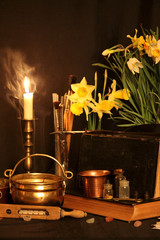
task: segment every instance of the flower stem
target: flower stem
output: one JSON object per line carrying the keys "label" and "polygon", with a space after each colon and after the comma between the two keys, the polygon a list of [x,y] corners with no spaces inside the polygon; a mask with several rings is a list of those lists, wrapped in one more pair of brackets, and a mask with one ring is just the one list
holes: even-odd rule
{"label": "flower stem", "polygon": [[100,130],[101,128],[101,120],[99,120],[98,123],[97,130]]}
{"label": "flower stem", "polygon": [[105,92],[106,88],[107,80],[107,69],[105,69],[104,78],[104,83],[103,88],[102,99],[104,99]]}

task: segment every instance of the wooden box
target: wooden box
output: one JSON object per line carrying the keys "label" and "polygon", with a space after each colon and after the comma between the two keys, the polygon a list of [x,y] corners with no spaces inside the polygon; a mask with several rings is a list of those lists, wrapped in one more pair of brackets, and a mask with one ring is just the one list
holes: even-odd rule
{"label": "wooden box", "polygon": [[124,174],[130,182],[130,189],[131,197],[133,197],[136,190],[138,193],[138,197],[144,198],[144,194],[148,193],[150,198],[155,198],[160,197],[160,185],[159,187],[160,180],[159,167],[160,163],[159,142],[160,138],[158,136],[147,134],[134,133],[112,132],[105,132],[97,133],[84,133],[81,139],[81,144],[79,160],[78,172],[85,170],[94,169],[105,169],[111,171],[111,173],[109,177],[111,182],[114,184],[114,178],[113,171],[120,168],[124,170]]}

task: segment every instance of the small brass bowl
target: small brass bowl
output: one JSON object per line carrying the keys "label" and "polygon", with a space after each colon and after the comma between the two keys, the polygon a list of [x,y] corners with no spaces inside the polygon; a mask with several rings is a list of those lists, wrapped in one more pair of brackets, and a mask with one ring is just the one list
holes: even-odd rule
{"label": "small brass bowl", "polygon": [[81,180],[84,193],[85,196],[87,197],[94,198],[98,198],[103,197],[103,187],[104,185],[107,181],[107,177],[110,173],[110,171],[106,170],[87,170],[82,172],[81,172],[78,174]]}

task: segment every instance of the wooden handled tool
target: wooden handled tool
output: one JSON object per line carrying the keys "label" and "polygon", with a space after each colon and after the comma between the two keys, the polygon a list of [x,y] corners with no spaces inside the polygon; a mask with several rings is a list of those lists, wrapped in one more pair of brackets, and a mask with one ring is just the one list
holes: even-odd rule
{"label": "wooden handled tool", "polygon": [[70,216],[76,218],[82,218],[87,216],[87,213],[83,211],[79,210],[66,211],[62,209],[61,210],[61,217]]}
{"label": "wooden handled tool", "polygon": [[53,206],[45,206],[29,205],[9,204],[1,204],[0,211],[0,219],[5,218],[22,218],[26,221],[30,221],[32,219],[54,220],[57,220],[66,216],[69,216],[77,218],[82,218],[88,215],[83,211],[78,210],[68,211],[64,211],[66,210],[59,208],[61,207]]}

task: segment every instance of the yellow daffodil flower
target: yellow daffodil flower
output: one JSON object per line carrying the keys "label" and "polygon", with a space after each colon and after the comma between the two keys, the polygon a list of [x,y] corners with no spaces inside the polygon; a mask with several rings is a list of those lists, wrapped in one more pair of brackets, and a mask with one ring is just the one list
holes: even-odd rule
{"label": "yellow daffodil flower", "polygon": [[116,52],[120,52],[125,50],[123,46],[121,45],[117,45],[113,48],[107,49],[102,52],[103,57],[104,56],[108,56],[109,59],[110,55]]}
{"label": "yellow daffodil flower", "polygon": [[160,60],[160,40],[158,40],[157,43],[157,45],[153,47],[151,47],[151,53],[152,57],[155,62],[156,65]]}
{"label": "yellow daffodil flower", "polygon": [[152,50],[153,47],[154,49],[157,45],[157,41],[154,36],[148,35],[147,34],[146,39],[144,45],[144,50],[146,54],[150,57],[153,57]]}
{"label": "yellow daffodil flower", "polygon": [[81,103],[77,102],[73,102],[75,103],[72,103],[70,109],[73,114],[77,116],[80,116],[83,112],[84,109],[86,115],[86,119],[88,122],[88,118],[89,110],[88,105],[90,105],[89,102],[85,102]]}
{"label": "yellow daffodil flower", "polygon": [[137,38],[137,34],[138,30],[136,29],[135,28],[135,33],[134,37],[132,37],[129,35],[126,36],[131,39],[133,46],[133,48],[138,48],[140,51],[143,50],[143,45],[145,42],[144,38],[142,37],[144,36],[139,36],[141,37]]}
{"label": "yellow daffodil flower", "polygon": [[116,101],[116,99],[120,99],[129,100],[130,94],[129,90],[128,89],[124,89],[118,90],[116,92],[116,80],[113,80],[113,82],[111,86],[112,91],[109,95],[108,100],[112,103],[112,107],[114,107],[118,110],[121,106],[121,104]]}
{"label": "yellow daffodil flower", "polygon": [[[101,93],[98,93],[98,102],[95,101],[91,94],[95,87],[96,86],[88,85],[87,86],[87,82],[85,78],[83,78],[81,82],[78,84],[72,84],[71,87],[74,92],[72,95],[68,96],[68,97],[72,103],[70,109],[73,114],[77,116],[79,116],[85,111],[86,116],[86,120],[88,121],[88,117],[92,112],[97,113],[100,122],[101,118],[102,120],[103,114],[112,114],[111,111],[114,106],[117,109],[121,107],[121,104],[116,101],[116,99],[123,99],[128,100],[130,95],[128,90],[123,89],[121,90],[116,91],[116,80],[113,80],[113,82],[111,86],[112,91],[111,93],[106,95],[107,96],[109,95],[108,99],[103,99],[102,97],[104,94],[101,97]],[[95,75],[95,79],[97,82],[97,75]],[[105,74],[105,78],[107,78],[106,72]]]}
{"label": "yellow daffodil flower", "polygon": [[112,103],[110,101],[106,100],[102,100],[101,97],[101,93],[99,93],[98,96],[99,100],[97,104],[97,102],[94,102],[95,105],[90,105],[91,109],[92,107],[93,112],[96,112],[98,115],[99,119],[101,119],[103,115],[103,113],[110,114],[112,113],[110,112],[113,107]]}
{"label": "yellow daffodil flower", "polygon": [[134,58],[130,58],[127,62],[128,67],[133,74],[138,73],[139,73],[139,69],[144,67],[143,66],[142,64],[138,59]]}
{"label": "yellow daffodil flower", "polygon": [[150,57],[152,57],[156,64],[160,61],[160,40],[157,41],[154,36],[149,35],[149,37],[147,34],[146,38],[146,42],[144,44],[144,49],[146,54]]}
{"label": "yellow daffodil flower", "polygon": [[130,94],[129,90],[127,89],[128,90],[124,89],[121,89],[123,90],[118,90],[114,92],[114,98],[120,99],[129,100]]}
{"label": "yellow daffodil flower", "polygon": [[148,35],[146,35],[144,46],[146,43],[149,44],[151,46],[155,46],[157,43],[157,41],[154,36]]}
{"label": "yellow daffodil flower", "polygon": [[107,49],[103,51],[102,54],[104,56],[108,56],[109,58],[111,54],[114,53],[114,50],[110,49]]}
{"label": "yellow daffodil flower", "polygon": [[87,100],[91,100],[92,98],[92,93],[95,88],[95,86],[93,85],[88,85],[85,77],[84,76],[80,83],[72,84],[71,83],[71,88],[73,91],[74,93],[68,98],[72,101],[76,101],[81,103]]}
{"label": "yellow daffodil flower", "polygon": [[77,116],[80,116],[83,112],[83,104],[79,103],[75,102],[77,103],[72,103],[70,108],[71,112]]}

